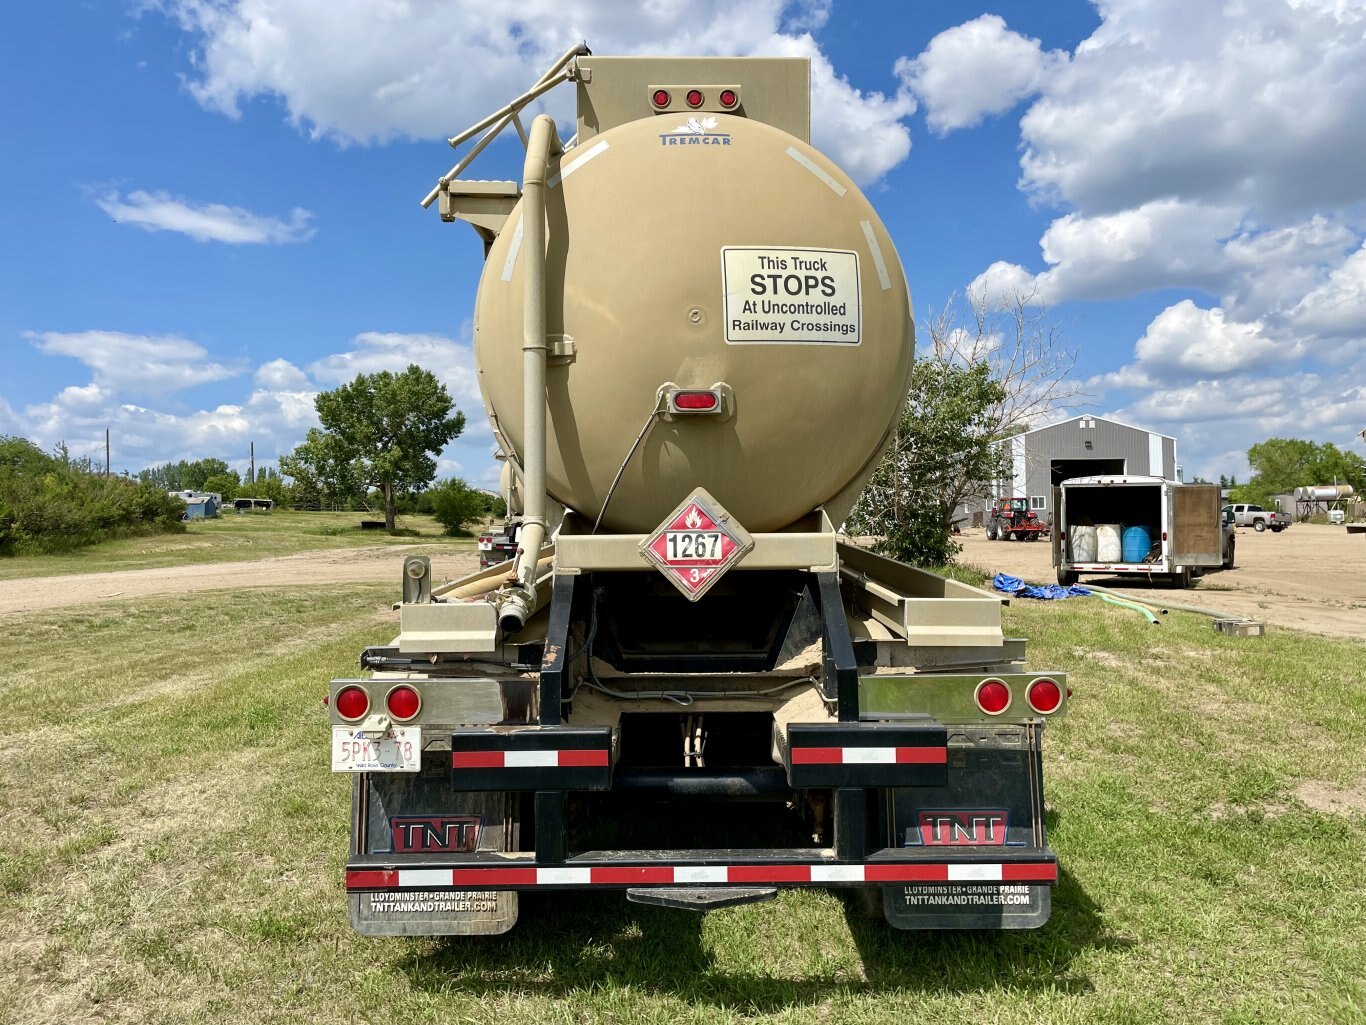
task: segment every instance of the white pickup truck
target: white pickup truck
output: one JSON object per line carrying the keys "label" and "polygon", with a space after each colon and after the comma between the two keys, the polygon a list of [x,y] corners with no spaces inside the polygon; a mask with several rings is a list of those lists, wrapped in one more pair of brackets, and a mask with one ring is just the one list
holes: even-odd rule
{"label": "white pickup truck", "polygon": [[1258,533],[1270,529],[1274,532],[1279,532],[1290,526],[1291,518],[1285,514],[1274,510],[1267,510],[1259,505],[1251,504],[1233,504],[1224,507],[1225,514],[1231,511],[1234,524],[1240,527],[1252,526]]}

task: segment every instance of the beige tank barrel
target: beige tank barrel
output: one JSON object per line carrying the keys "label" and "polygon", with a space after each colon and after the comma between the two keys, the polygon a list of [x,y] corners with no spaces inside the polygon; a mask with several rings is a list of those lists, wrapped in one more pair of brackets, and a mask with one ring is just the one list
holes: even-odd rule
{"label": "beige tank barrel", "polygon": [[[725,114],[664,113],[613,126],[567,152],[546,184],[545,327],[555,354],[546,373],[546,487],[552,497],[609,532],[648,532],[695,487],[703,486],[750,531],[780,530],[822,506],[836,524],[846,515],[885,443],[905,399],[914,346],[909,300],[895,246],[867,199],[837,165],[800,139],[761,121]],[[475,352],[486,409],[500,428],[511,458],[524,466],[529,453],[526,380],[516,341],[539,327],[527,323],[526,275],[538,273],[529,196],[523,198],[490,250],[475,306]],[[652,414],[636,451],[627,458],[663,385],[715,391],[724,399],[714,415]]]}

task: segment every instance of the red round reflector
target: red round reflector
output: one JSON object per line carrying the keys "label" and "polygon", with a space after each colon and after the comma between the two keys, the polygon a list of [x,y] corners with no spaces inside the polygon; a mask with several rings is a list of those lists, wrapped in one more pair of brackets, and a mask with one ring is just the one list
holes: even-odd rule
{"label": "red round reflector", "polygon": [[710,411],[716,409],[719,404],[719,396],[713,391],[680,391],[675,393],[673,398],[675,407],[680,410],[701,411]]}
{"label": "red round reflector", "polygon": [[1011,693],[1009,688],[1002,680],[993,679],[982,682],[978,687],[975,696],[979,708],[988,714],[995,715],[1002,713],[1008,708],[1011,702]]}
{"label": "red round reflector", "polygon": [[413,718],[418,712],[421,706],[421,699],[416,690],[406,685],[399,685],[390,690],[386,699],[386,705],[391,716],[396,720],[404,721]]}
{"label": "red round reflector", "polygon": [[737,94],[732,90],[723,90],[720,94],[719,99],[720,103],[723,107],[730,108],[735,106],[738,100]]}
{"label": "red round reflector", "polygon": [[1062,700],[1061,690],[1056,682],[1047,678],[1041,678],[1032,682],[1027,691],[1027,699],[1030,706],[1037,712],[1044,714],[1052,713],[1059,708]]}
{"label": "red round reflector", "polygon": [[704,101],[704,94],[699,90],[694,89],[688,91],[686,95],[686,102],[691,107],[700,107]]}
{"label": "red round reflector", "polygon": [[335,702],[336,711],[342,718],[350,720],[358,720],[366,714],[369,708],[369,696],[362,688],[355,686],[348,686],[341,689],[337,694]]}
{"label": "red round reflector", "polygon": [[652,101],[655,106],[660,107],[664,107],[668,106],[671,100],[670,94],[667,90],[659,89],[652,94]]}

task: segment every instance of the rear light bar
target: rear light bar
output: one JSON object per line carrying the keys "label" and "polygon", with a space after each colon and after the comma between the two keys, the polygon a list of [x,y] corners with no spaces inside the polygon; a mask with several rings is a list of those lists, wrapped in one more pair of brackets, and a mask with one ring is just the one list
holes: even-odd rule
{"label": "rear light bar", "polygon": [[647,90],[647,98],[652,109],[656,112],[712,110],[727,112],[734,111],[741,106],[741,93],[739,85],[725,85],[717,86],[672,84],[668,85],[650,85]]}

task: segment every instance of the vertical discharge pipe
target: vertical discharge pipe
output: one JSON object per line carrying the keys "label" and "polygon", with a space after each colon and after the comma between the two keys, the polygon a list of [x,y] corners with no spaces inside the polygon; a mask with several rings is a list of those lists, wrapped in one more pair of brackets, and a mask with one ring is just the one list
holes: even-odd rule
{"label": "vertical discharge pipe", "polygon": [[503,590],[498,601],[499,624],[505,636],[521,628],[537,607],[536,577],[540,551],[546,536],[546,370],[547,364],[545,262],[546,228],[546,184],[551,156],[562,152],[554,121],[544,114],[535,117],[530,132],[523,176],[524,335],[523,340],[524,473],[525,503],[512,582]]}

